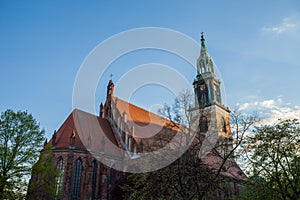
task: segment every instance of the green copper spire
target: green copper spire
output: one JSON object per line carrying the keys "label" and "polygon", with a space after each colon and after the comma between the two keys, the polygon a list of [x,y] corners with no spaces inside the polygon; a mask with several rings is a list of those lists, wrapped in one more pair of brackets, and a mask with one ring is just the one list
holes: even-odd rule
{"label": "green copper spire", "polygon": [[214,71],[215,66],[212,58],[209,54],[205,43],[204,33],[202,31],[201,36],[201,47],[200,54],[197,60],[197,73],[196,78],[195,78],[193,83],[195,96],[195,107],[202,109],[203,108],[213,105],[217,104],[222,105],[221,93],[220,86],[220,81],[218,80]]}
{"label": "green copper spire", "polygon": [[201,34],[201,49],[206,50],[205,42],[204,33],[203,31]]}
{"label": "green copper spire", "polygon": [[201,48],[200,55],[197,61],[197,75],[209,73],[214,74],[214,66],[213,61],[206,48],[204,34],[202,31],[201,36]]}

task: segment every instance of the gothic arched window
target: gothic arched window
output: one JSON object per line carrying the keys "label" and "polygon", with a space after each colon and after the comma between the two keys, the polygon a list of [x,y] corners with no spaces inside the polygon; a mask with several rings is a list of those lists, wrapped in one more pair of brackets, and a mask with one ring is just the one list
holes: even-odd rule
{"label": "gothic arched window", "polygon": [[82,168],[82,164],[80,159],[77,159],[74,165],[73,172],[72,190],[72,200],[76,200],[79,199],[80,192],[81,180]]}
{"label": "gothic arched window", "polygon": [[95,199],[96,197],[96,192],[97,176],[97,171],[98,167],[97,162],[95,159],[92,163],[92,199]]}
{"label": "gothic arched window", "polygon": [[56,164],[56,168],[58,171],[58,176],[56,178],[56,194],[59,194],[62,190],[64,175],[64,163],[62,157],[60,157],[57,162]]}
{"label": "gothic arched window", "polygon": [[98,172],[99,170],[98,185],[98,196],[101,196],[101,192],[103,184],[104,184],[105,180],[102,176],[104,168],[103,164],[99,163],[99,168]]}
{"label": "gothic arched window", "polygon": [[111,189],[113,181],[113,172],[112,168],[109,168],[108,170],[108,174],[107,189],[110,190]]}
{"label": "gothic arched window", "polygon": [[199,126],[200,132],[207,132],[208,130],[208,124],[207,117],[203,116],[200,117]]}

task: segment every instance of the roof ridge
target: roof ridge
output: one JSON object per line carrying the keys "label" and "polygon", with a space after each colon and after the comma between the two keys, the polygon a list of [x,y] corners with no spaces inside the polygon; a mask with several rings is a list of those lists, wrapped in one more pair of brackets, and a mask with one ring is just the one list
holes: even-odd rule
{"label": "roof ridge", "polygon": [[115,100],[120,100],[124,102],[129,104],[134,107],[149,113],[155,115],[164,119],[167,120],[171,121],[171,120],[166,118],[166,117],[163,116],[152,112],[146,109],[131,103],[121,98],[117,97],[115,97]]}

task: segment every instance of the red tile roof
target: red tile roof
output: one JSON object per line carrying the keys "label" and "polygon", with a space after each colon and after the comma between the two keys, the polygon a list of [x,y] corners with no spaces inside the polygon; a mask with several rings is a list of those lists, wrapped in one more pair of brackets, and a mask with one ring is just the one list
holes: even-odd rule
{"label": "red tile roof", "polygon": [[[244,173],[237,164],[236,162],[229,159],[224,163],[221,173],[221,174],[227,177],[233,178],[237,180],[239,180],[246,181],[247,179],[246,175]],[[211,169],[218,169],[221,167],[224,160],[222,158],[212,151],[212,152],[209,153],[202,159],[204,163],[208,165]]]}
{"label": "red tile roof", "polygon": [[[76,109],[75,108],[58,130],[55,137],[54,137],[48,142],[51,143],[55,139],[54,143],[56,149],[74,147],[75,149],[88,151],[91,150],[97,152],[102,152],[107,155],[121,158],[122,156],[120,149],[121,144],[118,143],[116,134],[113,130],[110,123],[107,119]],[[156,135],[158,133],[162,133],[166,126],[174,123],[160,116],[150,112],[135,105],[129,103],[119,98],[114,97],[113,100],[116,106],[117,110],[121,115],[125,112],[127,115],[127,123],[129,130],[133,125],[135,134],[134,137],[137,142],[139,142],[141,138],[147,138],[146,143],[150,143],[154,141],[152,136]],[[221,173],[226,176],[242,180],[246,180],[246,177],[242,171],[235,162],[227,161],[225,165],[227,170]],[[221,158],[211,153],[209,153],[203,160],[210,166],[213,168],[218,169],[222,162]],[[178,131],[179,127],[171,126],[172,131]],[[72,137],[75,136],[74,144],[72,142]],[[104,139],[108,137],[108,141]]]}
{"label": "red tile roof", "polygon": [[164,128],[168,125],[172,126],[168,126],[177,132],[178,128],[174,123],[167,119],[163,117],[148,111],[135,105],[134,105],[123,100],[115,97],[114,100],[117,110],[122,114],[125,112],[127,115],[127,125],[130,129],[133,125],[134,127],[135,133],[135,137],[138,138],[148,138],[152,137],[158,133]]}
{"label": "red tile roof", "polygon": [[[120,151],[108,147],[114,146],[118,146],[117,142],[110,125],[107,120],[81,110],[75,109],[68,117],[63,124],[56,133],[55,141],[54,144],[56,149],[63,148],[74,148],[80,150],[90,150],[90,147],[93,147],[93,151],[101,152],[105,152],[105,148],[108,153],[114,156],[121,156]],[[72,143],[72,136],[75,136],[74,143]],[[48,142],[52,144],[54,137]],[[106,142],[103,145],[103,139]],[[109,140],[104,139],[108,138]]]}

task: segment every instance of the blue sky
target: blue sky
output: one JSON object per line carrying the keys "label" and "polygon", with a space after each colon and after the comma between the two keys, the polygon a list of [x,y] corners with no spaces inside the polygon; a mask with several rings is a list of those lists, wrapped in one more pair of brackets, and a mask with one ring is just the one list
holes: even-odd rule
{"label": "blue sky", "polygon": [[[201,31],[205,32],[207,49],[219,68],[226,91],[227,103],[229,107],[234,108],[237,103],[243,108],[251,110],[261,109],[261,113],[271,109],[272,117],[276,117],[276,113],[281,116],[299,117],[300,103],[299,83],[300,65],[299,59],[300,45],[300,1],[220,1],[216,2],[206,1],[86,1],[19,1],[1,0],[0,5],[0,85],[1,89],[0,102],[0,108],[1,112],[8,108],[16,110],[26,110],[34,115],[45,130],[48,138],[52,135],[54,129],[58,129],[72,110],[72,97],[73,87],[77,72],[87,55],[101,42],[113,35],[129,29],[147,27],[159,27],[172,29],[181,32],[198,41]],[[117,60],[105,73],[99,83],[95,99],[98,105],[105,97],[105,88],[111,72],[115,82],[127,71],[142,63],[158,62],[172,66],[190,80],[191,85],[196,72],[180,67],[186,65],[183,61],[170,54],[150,50],[128,54]],[[147,86],[140,89],[133,94],[132,102],[149,110],[153,104],[160,104],[173,98],[166,90],[157,86]]]}

